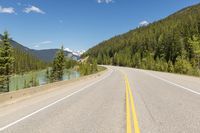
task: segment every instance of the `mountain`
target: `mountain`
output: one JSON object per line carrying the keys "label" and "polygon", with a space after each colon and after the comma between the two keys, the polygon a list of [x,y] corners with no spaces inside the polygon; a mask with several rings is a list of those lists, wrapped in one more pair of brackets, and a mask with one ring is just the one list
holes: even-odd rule
{"label": "mountain", "polygon": [[75,57],[78,57],[80,60],[81,55],[85,53],[85,50],[72,50],[68,48],[65,48],[64,50],[69,52],[70,53]]}
{"label": "mountain", "polygon": [[199,75],[200,61],[199,59],[200,55],[200,3],[183,9],[163,19],[153,23],[140,27],[139,27],[124,34],[116,36],[99,44],[92,48],[87,51],[83,56],[89,56],[91,60],[96,60],[100,64],[108,64],[124,66],[147,69],[163,71],[174,72],[186,74]]}
{"label": "mountain", "polygon": [[[12,45],[14,48],[18,48],[22,50],[23,51],[29,51],[30,49],[26,47],[11,39],[10,40],[10,41]],[[2,39],[2,35],[0,33],[0,41]]]}
{"label": "mountain", "polygon": [[[59,49],[51,49],[37,50],[30,49],[30,50],[29,52],[33,54],[33,55],[46,62],[50,62],[54,60],[53,59],[56,53]],[[66,56],[74,60],[79,60],[80,58],[80,56],[78,55],[74,55],[72,52],[68,51],[65,50],[64,52]]]}
{"label": "mountain", "polygon": [[[49,62],[53,61],[53,59],[56,53],[59,49],[51,49],[37,50],[30,49],[30,50],[29,52],[33,54],[35,56],[44,61]],[[80,55],[77,55],[70,51],[65,50],[64,52],[66,56],[74,60],[78,60],[80,59]]]}
{"label": "mountain", "polygon": [[[24,46],[17,42],[12,39],[10,40],[13,47],[16,48],[17,48],[30,54],[34,56],[43,61],[47,62],[51,62],[53,59],[56,53],[59,49],[53,49],[37,50],[31,49]],[[65,50],[65,55],[72,59],[77,60],[81,59],[80,58],[80,54],[74,53],[73,51],[69,51]],[[0,38],[1,40],[2,36],[0,33]]]}

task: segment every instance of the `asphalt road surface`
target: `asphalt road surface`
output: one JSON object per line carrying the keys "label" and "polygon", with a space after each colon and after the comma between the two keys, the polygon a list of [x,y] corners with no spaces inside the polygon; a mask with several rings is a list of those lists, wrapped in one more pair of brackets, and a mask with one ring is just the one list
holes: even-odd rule
{"label": "asphalt road surface", "polygon": [[54,90],[13,103],[8,105],[0,106],[0,132],[5,133],[200,133],[200,78],[173,74],[127,68],[121,67],[114,67],[108,66],[109,70],[103,75],[93,79],[92,78],[70,84],[59,86]]}

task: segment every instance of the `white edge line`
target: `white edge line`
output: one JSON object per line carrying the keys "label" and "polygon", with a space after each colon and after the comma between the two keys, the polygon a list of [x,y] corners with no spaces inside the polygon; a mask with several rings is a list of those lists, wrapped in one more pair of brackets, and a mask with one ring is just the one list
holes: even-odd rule
{"label": "white edge line", "polygon": [[[34,111],[34,112],[23,117],[7,125],[0,128],[0,131],[2,131],[14,125],[15,125],[20,122],[40,112],[60,102],[80,92],[88,88],[101,81],[105,79],[111,75],[113,71],[114,70],[110,69],[111,70],[109,74],[108,74],[102,78],[86,86],[81,89],[74,92],[58,100],[57,100],[54,102],[38,110]],[[107,69],[109,69],[108,67]]]}
{"label": "white edge line", "polygon": [[168,80],[164,79],[160,77],[150,73],[142,70],[143,72],[153,77],[168,83],[172,85],[176,86],[188,91],[198,95],[200,95],[200,92],[195,91],[191,89],[180,85],[172,82]]}

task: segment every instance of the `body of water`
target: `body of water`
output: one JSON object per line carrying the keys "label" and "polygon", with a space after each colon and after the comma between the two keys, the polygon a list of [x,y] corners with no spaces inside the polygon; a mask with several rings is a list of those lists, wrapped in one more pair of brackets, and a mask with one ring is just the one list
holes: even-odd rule
{"label": "body of water", "polygon": [[[40,70],[42,71],[31,72],[21,75],[15,75],[10,78],[10,84],[9,82],[10,91],[13,91],[21,89],[30,88],[28,87],[43,85],[49,83],[49,81],[46,74],[46,70]],[[67,80],[74,79],[80,77],[80,76],[79,72],[71,70],[66,70],[64,71],[63,80]]]}

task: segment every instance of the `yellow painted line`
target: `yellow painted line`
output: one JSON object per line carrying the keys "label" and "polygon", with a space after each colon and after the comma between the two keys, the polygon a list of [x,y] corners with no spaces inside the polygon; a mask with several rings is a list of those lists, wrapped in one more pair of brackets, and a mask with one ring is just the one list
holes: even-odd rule
{"label": "yellow painted line", "polygon": [[129,97],[129,93],[127,84],[127,80],[125,80],[126,88],[126,127],[127,133],[132,133],[131,120],[130,106]]}
{"label": "yellow painted line", "polygon": [[[137,116],[136,112],[135,105],[132,92],[130,86],[128,79],[127,75],[126,77],[125,75],[126,89],[126,95],[128,95],[130,95],[125,98],[127,98],[126,101],[127,103],[125,104],[130,104],[131,102],[131,107],[133,120],[134,128],[134,133],[140,133],[140,130]],[[129,96],[130,98],[130,103],[129,100]],[[127,133],[131,133],[132,132],[127,132]],[[130,107],[129,110],[130,112]],[[128,94],[127,93],[128,90]],[[128,127],[127,130],[128,131]]]}

